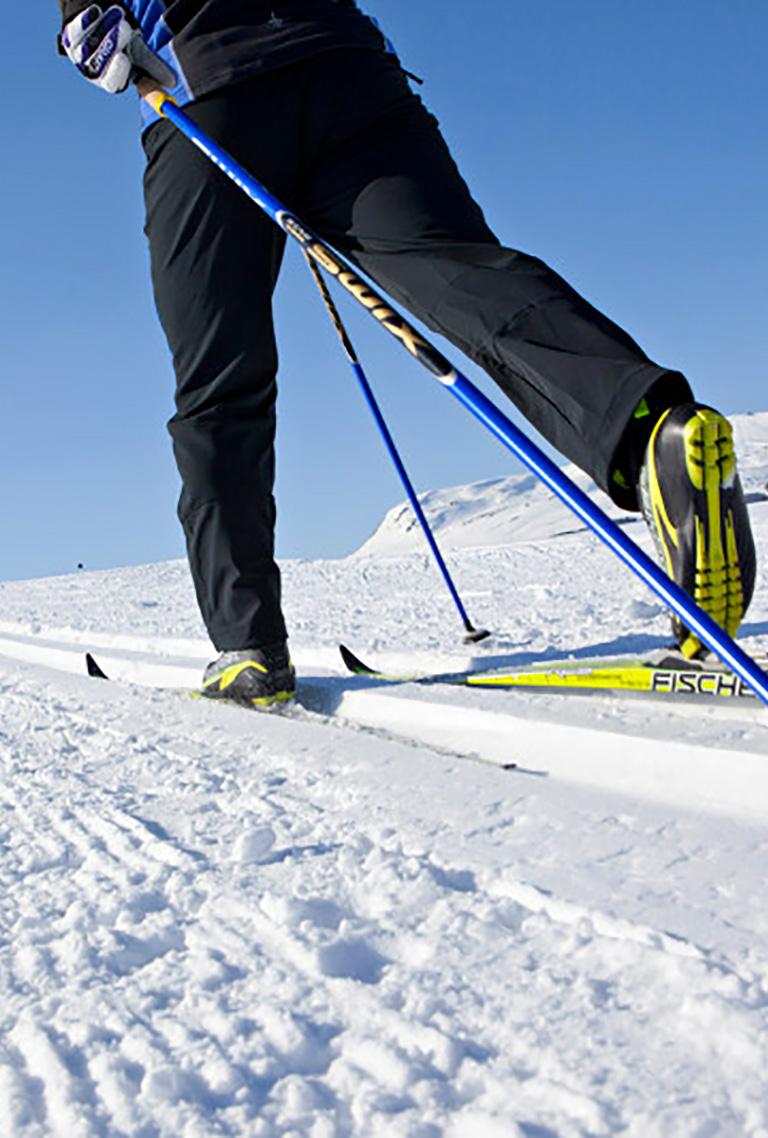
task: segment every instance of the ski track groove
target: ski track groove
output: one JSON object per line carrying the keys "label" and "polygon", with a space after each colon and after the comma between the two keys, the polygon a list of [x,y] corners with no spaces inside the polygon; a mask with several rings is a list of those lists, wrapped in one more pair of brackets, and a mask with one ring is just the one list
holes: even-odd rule
{"label": "ski track groove", "polygon": [[[327,714],[298,701],[292,706],[259,713],[295,721],[326,726],[333,726],[367,737],[393,743],[423,751],[427,750],[439,756],[488,765],[503,769],[500,763],[485,758],[477,753],[461,749],[453,749],[447,746],[427,741],[387,728],[360,723],[341,715]],[[121,687],[141,691],[160,689],[118,681],[106,681],[116,683]],[[187,697],[187,692],[170,689],[163,693],[166,698],[170,696],[180,700]],[[307,698],[310,705],[314,698],[311,691]],[[223,712],[234,710],[225,706],[218,709]],[[73,722],[78,722],[78,717],[70,712]],[[506,769],[515,769],[515,764],[510,763]]]}
{"label": "ski track groove", "polygon": [[[166,1135],[287,1135],[313,1125],[312,1135],[440,1135],[447,1119],[465,1119],[466,1133],[514,1092],[516,1116],[529,1120],[527,1134],[641,1133],[630,1111],[639,1094],[619,1062],[610,1075],[625,1091],[620,1106],[595,1077],[599,1013],[628,999],[633,1013],[657,1022],[679,1080],[691,1077],[714,1053],[723,1070],[724,1116],[756,1136],[768,1122],[765,1107],[748,1092],[750,1070],[764,1061],[765,991],[758,979],[665,932],[580,906],[503,873],[490,876],[436,862],[426,851],[410,851],[387,830],[373,841],[356,818],[354,793],[336,787],[333,768],[302,769],[301,754],[270,756],[266,747],[235,737],[219,770],[210,771],[211,738],[189,739],[189,730],[226,734],[226,716],[167,711],[157,695],[146,712],[166,715],[158,734],[119,726],[139,695],[127,691],[95,710],[21,683],[3,697],[4,738],[16,740],[5,759],[1,826],[19,859],[3,893],[22,877],[35,902],[13,912],[1,953],[7,978],[2,1022],[11,1050],[0,1054],[0,1087],[13,1137],[162,1138]],[[244,812],[287,842],[254,863],[221,849],[219,825],[241,832]],[[137,815],[138,786],[145,806],[169,790],[190,808],[164,822]],[[593,1029],[571,1055],[559,1048],[541,1007],[563,1030],[574,1014]],[[530,983],[514,983],[515,1008],[486,979],[501,964]],[[270,741],[302,721],[274,717]],[[113,788],[99,778],[124,768],[124,784]],[[627,976],[642,977],[644,997],[625,984]],[[730,1025],[728,1048],[711,1027]],[[341,734],[340,746],[353,750],[356,733]]]}

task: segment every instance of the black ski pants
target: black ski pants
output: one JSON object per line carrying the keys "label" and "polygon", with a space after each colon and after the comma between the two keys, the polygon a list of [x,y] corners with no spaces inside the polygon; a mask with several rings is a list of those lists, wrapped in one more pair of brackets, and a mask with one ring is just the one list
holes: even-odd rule
{"label": "black ski pants", "polygon": [[[371,51],[337,50],[207,95],[189,106],[188,113],[306,223],[346,255],[401,305],[483,367],[546,439],[627,507],[637,507],[633,489],[621,491],[611,477],[629,437],[634,408],[646,396],[665,407],[692,397],[683,376],[654,365],[627,334],[592,307],[540,260],[500,245],[461,178],[433,118],[413,92],[393,57]],[[284,234],[167,121],[146,131],[145,195],[155,301],[175,361],[177,410],[169,425],[183,486],[179,508],[199,604],[214,645],[220,650],[265,646],[284,637],[279,571],[274,560],[274,442],[277,357],[270,306],[284,248]]]}

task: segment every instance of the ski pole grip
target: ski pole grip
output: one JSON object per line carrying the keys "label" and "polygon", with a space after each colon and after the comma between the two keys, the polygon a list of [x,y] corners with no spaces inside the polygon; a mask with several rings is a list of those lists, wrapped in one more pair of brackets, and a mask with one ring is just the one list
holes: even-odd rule
{"label": "ski pole grip", "polygon": [[162,86],[157,83],[157,81],[145,75],[141,75],[136,81],[136,86],[140,96],[149,104],[156,113],[164,115],[163,107],[166,102],[170,102],[175,103],[175,101]]}

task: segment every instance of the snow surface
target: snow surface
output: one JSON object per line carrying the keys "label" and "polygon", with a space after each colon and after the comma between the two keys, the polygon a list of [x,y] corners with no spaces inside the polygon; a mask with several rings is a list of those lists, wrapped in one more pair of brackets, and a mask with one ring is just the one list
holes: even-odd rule
{"label": "snow surface", "polygon": [[[495,629],[493,640],[469,650],[433,566],[394,512],[360,554],[346,560],[286,564],[285,603],[302,680],[297,709],[263,715],[198,701],[151,684],[192,685],[210,652],[182,563],[0,585],[0,1133],[3,1138],[529,1138],[768,1138],[768,908],[765,901],[768,805],[768,714],[759,704],[454,689],[406,684],[390,688],[342,674],[335,645],[343,639],[364,657],[390,668],[444,668],[645,650],[665,642],[668,622],[659,604],[615,559],[524,477],[434,493],[426,498],[473,619]],[[742,468],[762,560],[768,552],[768,414],[738,419]],[[765,570],[743,632],[747,649],[765,649],[768,627]],[[84,676],[86,646],[113,675],[132,682],[107,684]],[[628,517],[629,532],[649,549],[643,525]]]}

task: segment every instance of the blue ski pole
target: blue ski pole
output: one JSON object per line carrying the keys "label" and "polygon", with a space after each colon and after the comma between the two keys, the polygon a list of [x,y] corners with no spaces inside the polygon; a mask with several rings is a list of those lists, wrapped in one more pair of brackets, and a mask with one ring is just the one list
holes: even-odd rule
{"label": "blue ski pole", "polygon": [[206,135],[166,92],[149,80],[139,80],[139,92],[158,114],[168,119],[277,224],[299,243],[308,256],[343,286],[416,359],[616,553],[705,644],[768,704],[768,676],[747,653],[596,505],[467,378],[458,371],[429,341],[360,276],[350,263],[324,243],[227,152]]}
{"label": "blue ski pole", "polygon": [[386,447],[406,492],[408,498],[459,614],[466,632],[465,643],[478,643],[491,635],[487,629],[476,629],[471,622],[439,548],[433,533],[397,448],[345,326],[318,267],[305,250],[307,262],[338,335],[345,353],[384,441]]}

